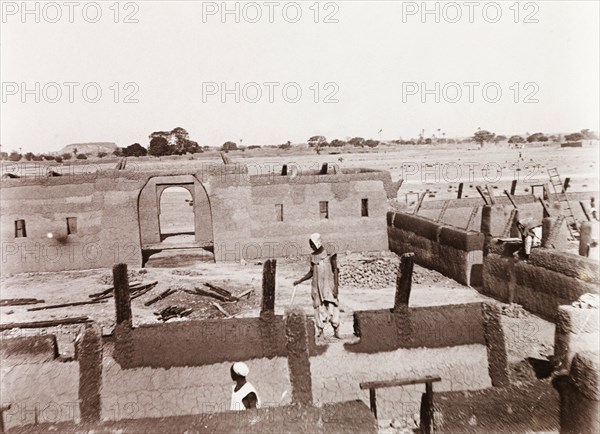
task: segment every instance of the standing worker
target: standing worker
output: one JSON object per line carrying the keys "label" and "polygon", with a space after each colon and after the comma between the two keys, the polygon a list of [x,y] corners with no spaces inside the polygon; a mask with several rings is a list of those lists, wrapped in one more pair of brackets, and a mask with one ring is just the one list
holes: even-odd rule
{"label": "standing worker", "polygon": [[248,366],[242,362],[237,362],[230,367],[231,379],[237,383],[233,387],[231,399],[231,405],[230,410],[236,411],[248,409],[260,408],[261,404],[257,391],[252,384],[246,381],[246,377],[249,372]]}
{"label": "standing worker", "polygon": [[335,337],[339,339],[339,331],[340,319],[338,295],[338,278],[336,259],[338,255],[329,256],[322,244],[320,234],[315,233],[310,236],[309,245],[313,251],[310,260],[310,269],[308,273],[300,279],[293,283],[295,286],[307,280],[312,278],[312,284],[311,293],[315,315],[315,320],[318,331],[318,337],[323,335],[325,325],[330,322],[333,328]]}

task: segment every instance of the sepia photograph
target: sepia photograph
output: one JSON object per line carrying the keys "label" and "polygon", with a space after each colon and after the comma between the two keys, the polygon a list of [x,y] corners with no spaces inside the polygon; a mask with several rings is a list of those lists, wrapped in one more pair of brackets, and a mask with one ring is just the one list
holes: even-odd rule
{"label": "sepia photograph", "polygon": [[596,434],[600,432],[600,215],[600,0],[403,1],[399,0],[217,1],[180,0],[0,1],[0,434],[108,434],[517,433]]}

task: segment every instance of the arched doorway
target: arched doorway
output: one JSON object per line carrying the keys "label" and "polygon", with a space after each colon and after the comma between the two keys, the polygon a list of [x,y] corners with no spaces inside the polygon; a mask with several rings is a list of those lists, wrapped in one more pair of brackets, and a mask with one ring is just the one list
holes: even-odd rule
{"label": "arched doorway", "polygon": [[195,220],[193,195],[188,188],[177,186],[169,186],[160,192],[159,207],[159,226],[161,242],[165,242],[173,244],[183,244],[195,241]]}
{"label": "arched doorway", "polygon": [[[138,213],[143,265],[164,267],[175,266],[180,266],[184,263],[192,264],[198,261],[207,262],[214,262],[212,215],[209,197],[203,185],[192,175],[152,176],[140,192],[138,199]],[[152,264],[148,262],[152,255]]]}

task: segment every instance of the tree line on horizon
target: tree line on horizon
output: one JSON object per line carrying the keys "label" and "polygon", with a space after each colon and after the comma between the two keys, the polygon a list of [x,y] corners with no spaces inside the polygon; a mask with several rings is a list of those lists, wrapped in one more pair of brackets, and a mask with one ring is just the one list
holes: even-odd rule
{"label": "tree line on horizon", "polygon": [[[463,138],[447,138],[446,134],[437,129],[438,134],[433,134],[429,137],[425,137],[425,130],[421,130],[417,138],[383,141],[359,137],[349,138],[345,140],[335,139],[328,141],[324,136],[318,135],[310,137],[305,143],[319,154],[322,147],[340,147],[347,146],[375,148],[381,144],[414,145],[475,143],[483,147],[487,142],[496,144],[504,142],[511,144],[519,144],[541,142],[575,142],[583,140],[598,140],[597,134],[588,129],[564,135],[560,134],[547,135],[541,132],[507,136],[479,128],[471,137]],[[200,153],[216,149],[210,146],[200,146],[197,142],[190,139],[189,134],[184,128],[177,127],[170,131],[157,131],[150,134],[148,148],[136,143],[123,147],[118,147],[111,155],[119,157],[143,157],[148,155],[156,157]],[[0,152],[0,160],[19,161],[23,159],[27,161],[53,161],[61,163],[73,159],[86,160],[88,156],[74,148],[72,153],[65,153],[58,155],[12,152]],[[259,145],[242,146],[233,141],[226,141],[218,150],[225,152],[236,151],[242,151],[263,148]],[[294,146],[288,141],[284,144],[264,146],[270,148],[289,150]],[[109,154],[105,152],[97,152],[95,156],[99,158],[106,158]]]}

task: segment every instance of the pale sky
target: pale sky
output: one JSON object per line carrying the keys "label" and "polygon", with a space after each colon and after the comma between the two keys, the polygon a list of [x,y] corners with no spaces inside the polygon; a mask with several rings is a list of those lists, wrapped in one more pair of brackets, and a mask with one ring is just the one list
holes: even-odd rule
{"label": "pale sky", "polygon": [[[102,16],[93,24],[96,12],[91,2],[75,2],[71,24],[68,6],[59,1],[48,7],[44,2],[27,2],[31,10],[39,9],[39,24],[34,13],[22,15],[22,2],[2,2],[1,57],[2,102],[0,143],[4,152],[20,148],[34,152],[54,151],[70,143],[107,141],[124,147],[137,141],[147,147],[150,132],[184,127],[201,146],[243,140],[243,145],[303,142],[317,133],[330,139],[358,136],[384,139],[415,138],[423,127],[428,137],[439,128],[449,137],[471,135],[479,127],[501,134],[573,132],[586,128],[599,130],[599,1],[563,1],[521,2],[514,8],[514,1],[498,2],[502,14],[494,24],[496,8],[488,2],[475,2],[473,23],[469,23],[469,10],[464,2],[427,2],[429,9],[440,8],[440,23],[433,14],[421,16],[422,2],[321,2],[315,7],[312,2],[275,2],[272,24],[267,2],[227,2],[228,9],[239,8],[240,23],[233,14],[221,16],[222,2],[121,2],[116,24],[114,1],[98,2]],[[436,82],[440,85],[439,103],[432,92],[421,102],[423,86],[434,91]],[[94,99],[96,87],[103,93],[95,103],[84,100],[82,89],[87,84],[88,100]],[[221,102],[220,83],[234,92]],[[498,102],[490,102],[498,88],[503,92]],[[298,87],[303,92],[298,102],[291,102]],[[234,102],[235,82],[239,83],[239,102]],[[263,95],[257,97],[253,83],[257,83]],[[138,103],[123,103],[129,94]],[[257,11],[262,12],[261,20],[253,24]],[[138,23],[123,22],[128,14]],[[330,93],[335,102],[322,102]],[[473,101],[469,101],[469,88],[474,89]],[[293,24],[297,9],[303,13]],[[269,89],[273,89],[273,102],[269,102]],[[74,90],[72,103],[69,99],[69,88]],[[327,16],[336,22],[324,23]],[[114,82],[121,91],[116,96]]]}

